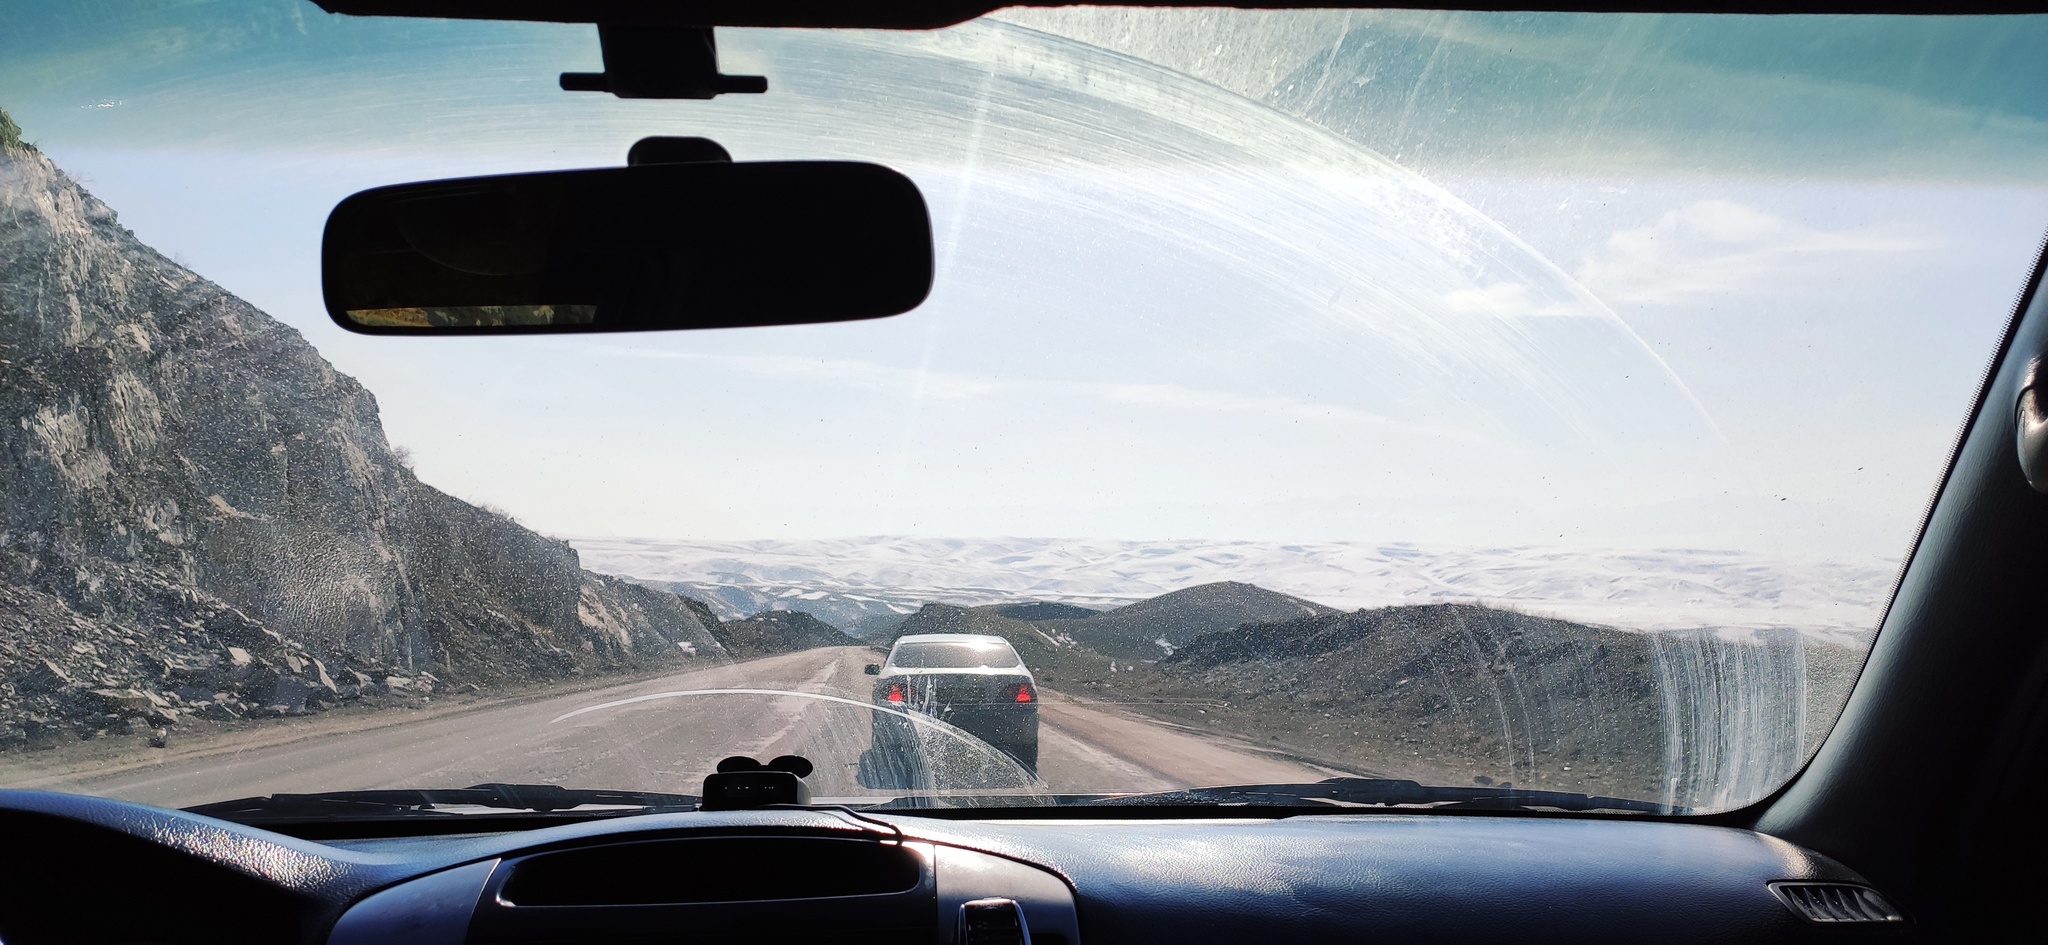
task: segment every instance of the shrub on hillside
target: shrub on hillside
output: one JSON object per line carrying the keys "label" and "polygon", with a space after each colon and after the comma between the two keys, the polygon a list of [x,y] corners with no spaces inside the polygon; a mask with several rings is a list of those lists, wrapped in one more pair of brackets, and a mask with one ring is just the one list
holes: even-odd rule
{"label": "shrub on hillside", "polygon": [[4,110],[0,108],[0,151],[15,150],[25,146],[21,138],[21,129]]}

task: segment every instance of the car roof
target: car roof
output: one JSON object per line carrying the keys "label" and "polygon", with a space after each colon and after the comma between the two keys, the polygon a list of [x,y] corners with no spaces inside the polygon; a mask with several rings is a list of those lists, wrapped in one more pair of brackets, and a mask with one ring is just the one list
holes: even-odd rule
{"label": "car roof", "polygon": [[900,637],[894,643],[899,646],[906,643],[996,643],[1008,646],[1010,642],[1001,636],[986,634],[947,633],[935,633],[931,634],[913,634]]}

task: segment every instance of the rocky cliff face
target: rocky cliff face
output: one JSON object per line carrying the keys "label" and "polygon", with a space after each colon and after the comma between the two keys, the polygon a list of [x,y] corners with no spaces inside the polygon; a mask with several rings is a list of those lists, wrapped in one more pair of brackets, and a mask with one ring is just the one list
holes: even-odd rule
{"label": "rocky cliff face", "polygon": [[651,662],[723,657],[702,603],[583,571],[573,549],[424,485],[392,454],[370,392],[335,370],[296,332],[140,243],[113,214],[32,148],[0,146],[0,592],[0,743],[66,728],[88,733],[144,716],[157,725],[184,712],[292,711],[368,688],[544,678]]}

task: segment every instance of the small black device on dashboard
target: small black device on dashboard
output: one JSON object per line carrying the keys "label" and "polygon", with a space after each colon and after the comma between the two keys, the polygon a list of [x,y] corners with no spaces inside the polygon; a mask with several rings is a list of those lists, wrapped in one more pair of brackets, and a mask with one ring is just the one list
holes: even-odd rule
{"label": "small black device on dashboard", "polygon": [[700,804],[701,809],[709,811],[754,809],[774,805],[807,805],[811,794],[802,779],[813,771],[813,765],[801,756],[784,755],[764,764],[746,756],[733,756],[719,761],[716,773],[705,777]]}

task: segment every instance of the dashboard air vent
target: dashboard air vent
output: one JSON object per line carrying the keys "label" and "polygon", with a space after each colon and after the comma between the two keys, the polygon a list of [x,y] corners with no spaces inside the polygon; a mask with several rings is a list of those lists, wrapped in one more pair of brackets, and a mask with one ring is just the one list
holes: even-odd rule
{"label": "dashboard air vent", "polygon": [[1002,898],[987,898],[964,903],[961,908],[958,945],[1028,945],[1031,941],[1021,907],[1013,900]]}
{"label": "dashboard air vent", "polygon": [[1904,921],[1904,917],[1874,890],[1864,886],[1846,883],[1794,882],[1770,883],[1770,890],[1793,911],[1810,922],[1830,924],[1845,923],[1895,923]]}

